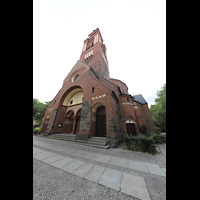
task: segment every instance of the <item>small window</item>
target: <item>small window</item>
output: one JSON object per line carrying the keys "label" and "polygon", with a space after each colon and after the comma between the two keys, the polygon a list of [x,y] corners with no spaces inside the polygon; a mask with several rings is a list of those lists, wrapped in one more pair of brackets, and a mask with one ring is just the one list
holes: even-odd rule
{"label": "small window", "polygon": [[127,101],[129,101],[129,98],[127,96]]}
{"label": "small window", "polygon": [[70,103],[71,105],[73,102],[73,100],[71,100]]}
{"label": "small window", "polygon": [[92,89],[92,93],[94,93],[94,86]]}

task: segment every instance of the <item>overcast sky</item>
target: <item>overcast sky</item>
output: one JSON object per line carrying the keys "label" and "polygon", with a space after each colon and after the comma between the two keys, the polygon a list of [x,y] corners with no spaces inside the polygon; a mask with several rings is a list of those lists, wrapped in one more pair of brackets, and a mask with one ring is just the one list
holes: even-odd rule
{"label": "overcast sky", "polygon": [[149,106],[155,103],[156,94],[166,82],[166,0],[67,0],[33,0],[33,97],[37,99],[41,102],[49,101],[53,99],[61,88],[65,78],[79,59],[82,52],[83,42],[94,29],[99,28],[106,46],[110,73],[110,77],[121,80],[128,86],[129,94],[133,95],[142,94]]}

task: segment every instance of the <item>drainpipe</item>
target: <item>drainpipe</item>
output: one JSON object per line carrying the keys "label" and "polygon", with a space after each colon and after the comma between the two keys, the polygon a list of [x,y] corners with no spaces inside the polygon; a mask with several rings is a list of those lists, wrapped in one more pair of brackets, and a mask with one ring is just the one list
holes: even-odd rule
{"label": "drainpipe", "polygon": [[[149,130],[150,132],[150,130],[146,117],[143,107],[143,103],[142,106],[142,107],[144,115],[147,125],[147,126]],[[148,132],[147,131],[147,133],[148,133]]]}
{"label": "drainpipe", "polygon": [[119,110],[120,112],[119,108],[119,104],[120,98],[117,105],[118,113],[118,118],[120,130],[121,137],[122,139],[122,143],[123,141],[123,135],[121,127],[120,117],[120,113]]}

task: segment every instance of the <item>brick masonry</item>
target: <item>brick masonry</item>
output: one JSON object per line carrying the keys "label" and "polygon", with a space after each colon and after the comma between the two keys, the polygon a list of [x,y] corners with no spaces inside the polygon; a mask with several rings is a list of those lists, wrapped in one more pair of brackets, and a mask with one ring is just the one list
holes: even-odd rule
{"label": "brick masonry", "polygon": [[[72,134],[77,134],[77,139],[84,140],[90,137],[96,136],[96,120],[97,108],[101,106],[105,106],[106,128],[106,135],[108,143],[111,147],[116,147],[121,143],[123,134],[127,132],[126,122],[131,120],[135,124],[134,127],[136,134],[139,134],[139,127],[143,124],[147,126],[147,131],[150,132],[154,130],[154,124],[147,104],[143,104],[136,102],[128,92],[128,88],[126,84],[117,79],[110,78],[108,67],[108,63],[106,55],[106,47],[103,43],[103,40],[99,29],[95,29],[84,42],[83,50],[79,59],[64,80],[63,85],[48,107],[46,111],[42,125],[39,132],[47,134],[65,133],[69,132]],[[70,106],[62,103],[65,102],[70,102],[70,98],[79,91],[83,91],[82,103]],[[78,74],[79,76],[75,82],[73,78]],[[81,109],[81,114],[78,118],[78,113]],[[70,111],[73,115],[67,116],[67,115]],[[88,54],[89,50],[93,55]]]}

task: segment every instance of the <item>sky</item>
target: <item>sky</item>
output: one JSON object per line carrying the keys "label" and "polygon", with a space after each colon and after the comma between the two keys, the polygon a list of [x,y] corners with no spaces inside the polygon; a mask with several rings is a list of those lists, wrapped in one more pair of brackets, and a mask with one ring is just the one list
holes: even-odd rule
{"label": "sky", "polygon": [[161,90],[166,82],[166,0],[71,0],[33,0],[33,97],[44,103],[53,99],[61,88],[65,78],[79,59],[82,52],[83,42],[94,29],[99,28],[107,49],[107,55],[110,74],[110,78],[118,79],[125,83],[128,87],[129,94],[133,95],[142,94],[149,106],[154,103],[157,96],[157,90]]}

